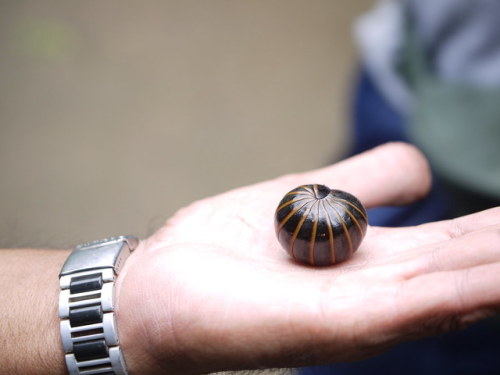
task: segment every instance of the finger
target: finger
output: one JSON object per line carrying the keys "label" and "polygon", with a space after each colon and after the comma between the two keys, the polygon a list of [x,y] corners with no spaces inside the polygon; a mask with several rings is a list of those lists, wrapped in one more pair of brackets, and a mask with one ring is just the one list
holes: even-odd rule
{"label": "finger", "polygon": [[499,284],[500,262],[456,271],[433,273],[414,278],[405,282],[399,290],[397,305],[394,310],[401,321],[405,323],[406,330],[413,336],[423,336],[450,331],[463,328],[479,320],[495,314],[500,310],[500,288],[494,287]]}
{"label": "finger", "polygon": [[[371,227],[369,232],[371,245],[377,252],[384,251],[385,248],[389,252],[402,252],[419,247],[443,242],[452,239],[461,237],[470,233],[500,224],[500,207],[490,209],[450,220],[445,220],[411,227],[393,228]],[[397,248],[394,244],[398,244]]]}
{"label": "finger", "polygon": [[462,269],[496,262],[500,262],[500,226],[493,226],[466,234],[461,237],[450,240],[443,243],[428,246],[429,250],[417,260],[418,265],[417,270],[425,273]]}
{"label": "finger", "polygon": [[500,263],[500,225],[495,225],[468,233],[460,237],[436,243],[410,250],[404,253],[396,252],[387,255],[379,254],[371,262],[372,265],[381,264],[390,264],[397,269],[397,276],[404,279],[408,279],[425,274],[431,273],[464,269],[489,264]]}
{"label": "finger", "polygon": [[497,207],[489,209],[457,218],[438,222],[425,224],[420,226],[420,230],[438,232],[445,234],[449,238],[454,238],[473,231],[500,223],[500,207]]}
{"label": "finger", "polygon": [[336,189],[345,190],[355,195],[368,207],[403,204],[409,203],[426,195],[430,187],[431,181],[430,169],[426,160],[422,153],[413,146],[402,143],[388,143],[331,166],[308,172],[283,177],[277,180],[285,191],[293,189],[296,185],[316,183],[323,184]]}

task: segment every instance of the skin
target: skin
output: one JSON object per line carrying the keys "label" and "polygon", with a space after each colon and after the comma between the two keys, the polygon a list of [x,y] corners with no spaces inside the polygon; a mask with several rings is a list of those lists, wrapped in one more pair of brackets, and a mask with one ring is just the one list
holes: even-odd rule
{"label": "skin", "polygon": [[[331,267],[314,268],[294,263],[276,241],[273,225],[274,211],[283,194],[299,184],[320,183],[353,193],[368,207],[391,204],[404,204],[423,197],[430,187],[429,167],[419,151],[405,144],[389,144],[335,165],[315,171],[286,176],[199,201],[179,211],[156,234],[142,241],[127,262],[117,282],[117,316],[122,347],[130,374],[197,374],[223,370],[252,369],[267,367],[292,367],[319,363],[360,360],[404,341],[462,328],[498,312],[500,306],[500,208],[449,221],[395,229],[370,227],[361,248],[348,261]],[[4,250],[0,254],[0,265],[9,275],[0,272],[0,282],[4,291],[12,276],[22,270],[27,274],[23,290],[16,287],[0,296],[0,341],[7,355],[0,354],[0,374],[64,373],[63,355],[59,338],[57,312],[57,274],[68,253],[59,251]],[[34,292],[27,296],[21,295],[31,288]]]}

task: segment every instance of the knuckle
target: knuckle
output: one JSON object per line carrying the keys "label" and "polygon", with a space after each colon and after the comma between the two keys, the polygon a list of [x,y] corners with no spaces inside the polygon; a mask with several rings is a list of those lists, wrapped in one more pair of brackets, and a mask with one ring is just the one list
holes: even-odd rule
{"label": "knuckle", "polygon": [[448,219],[447,231],[446,233],[449,238],[450,239],[454,239],[460,237],[465,233],[465,229],[463,227],[461,223],[458,219],[450,219],[449,221]]}

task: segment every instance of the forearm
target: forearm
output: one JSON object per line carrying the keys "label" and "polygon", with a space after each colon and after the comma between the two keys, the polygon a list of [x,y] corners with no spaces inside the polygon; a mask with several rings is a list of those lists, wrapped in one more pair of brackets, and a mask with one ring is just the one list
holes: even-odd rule
{"label": "forearm", "polygon": [[0,250],[0,374],[21,374],[25,375],[36,374],[66,374],[63,350],[59,335],[58,302],[59,287],[58,282],[58,274],[69,252],[62,250],[31,250],[18,249],[14,250]]}

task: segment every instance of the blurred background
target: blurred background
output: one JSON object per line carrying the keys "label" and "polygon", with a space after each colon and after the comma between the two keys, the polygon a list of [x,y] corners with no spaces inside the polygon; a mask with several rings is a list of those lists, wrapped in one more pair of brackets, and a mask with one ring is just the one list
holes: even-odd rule
{"label": "blurred background", "polygon": [[373,4],[367,0],[337,2],[326,0],[263,0],[241,1],[228,0],[108,1],[63,2],[59,1],[3,1],[0,7],[0,245],[6,247],[67,247],[83,241],[119,234],[149,235],[179,208],[194,200],[287,173],[319,167],[339,158],[346,149],[348,106],[351,84],[356,68],[352,28],[355,18]]}

